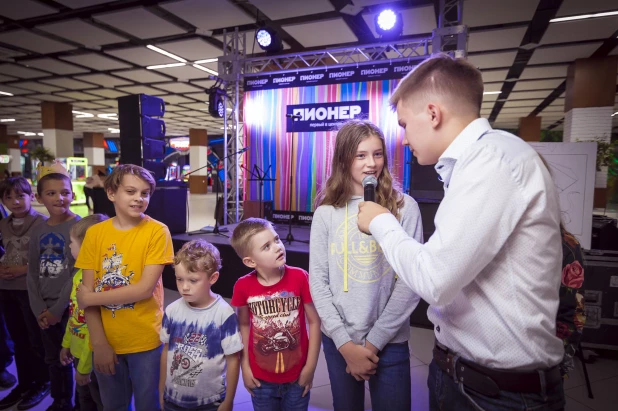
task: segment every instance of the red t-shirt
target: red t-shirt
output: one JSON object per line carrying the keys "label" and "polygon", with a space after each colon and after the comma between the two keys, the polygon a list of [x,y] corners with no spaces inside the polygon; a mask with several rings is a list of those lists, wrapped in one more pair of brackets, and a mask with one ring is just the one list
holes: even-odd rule
{"label": "red t-shirt", "polygon": [[248,348],[250,365],[254,377],[272,383],[289,383],[297,380],[307,358],[308,342],[304,305],[312,302],[308,280],[308,273],[300,268],[286,266],[281,280],[270,287],[259,284],[255,271],[240,278],[235,284],[231,304],[236,307],[249,306],[250,330]]}

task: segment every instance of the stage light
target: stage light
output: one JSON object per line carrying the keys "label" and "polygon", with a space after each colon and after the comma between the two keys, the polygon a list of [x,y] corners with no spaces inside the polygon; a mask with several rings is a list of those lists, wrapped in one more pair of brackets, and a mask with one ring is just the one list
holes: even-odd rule
{"label": "stage light", "polygon": [[0,119],[0,122],[13,122],[16,120],[14,119]]}
{"label": "stage light", "polygon": [[403,24],[401,14],[390,9],[386,9],[381,12],[375,16],[375,25],[377,34],[384,38],[394,38],[400,36],[402,32],[403,28]]}
{"label": "stage light", "polygon": [[257,30],[255,35],[255,39],[262,50],[274,52],[282,50],[283,48],[282,42],[277,33],[272,29],[268,27],[264,27]]}
{"label": "stage light", "polygon": [[224,99],[225,91],[221,89],[212,89],[209,93],[209,101],[208,110],[211,115],[216,118],[223,118],[225,115],[225,104]]}

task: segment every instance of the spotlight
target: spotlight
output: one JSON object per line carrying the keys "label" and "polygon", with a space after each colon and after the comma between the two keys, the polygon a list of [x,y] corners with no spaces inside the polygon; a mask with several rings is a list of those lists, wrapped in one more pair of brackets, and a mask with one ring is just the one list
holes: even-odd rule
{"label": "spotlight", "polygon": [[282,42],[277,33],[272,29],[268,27],[264,27],[257,30],[255,37],[258,44],[262,49],[266,51],[270,51],[274,52],[282,50],[283,48]]}
{"label": "spotlight", "polygon": [[223,118],[225,115],[224,90],[220,89],[212,89],[209,94],[209,101],[208,110],[211,115],[216,118]]}
{"label": "spotlight", "polygon": [[381,37],[388,38],[394,38],[400,36],[403,30],[403,24],[401,14],[390,9],[386,9],[381,12],[375,16],[375,21],[376,31]]}

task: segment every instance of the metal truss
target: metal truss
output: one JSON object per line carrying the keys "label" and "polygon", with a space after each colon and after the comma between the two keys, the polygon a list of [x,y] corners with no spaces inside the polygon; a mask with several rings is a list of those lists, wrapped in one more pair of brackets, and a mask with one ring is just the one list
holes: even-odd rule
{"label": "metal truss", "polygon": [[243,155],[238,153],[244,148],[243,123],[240,117],[240,100],[242,96],[241,84],[244,71],[242,62],[246,52],[246,35],[236,30],[228,34],[224,29],[223,38],[223,45],[224,55],[218,59],[218,76],[222,81],[226,92],[224,100],[225,104],[224,125],[224,145],[226,149],[224,163],[227,178],[224,187],[224,214],[223,212],[224,225],[241,221],[243,214],[243,201],[245,197],[244,176],[242,165]]}
{"label": "metal truss", "polygon": [[281,73],[307,71],[326,68],[330,69],[373,64],[376,63],[421,60],[427,58],[430,54],[431,38],[408,40],[397,40],[386,42],[344,47],[282,55],[253,57],[244,60],[244,66],[245,78],[265,73]]}
{"label": "metal truss", "polygon": [[465,58],[467,54],[468,27],[462,24],[463,0],[440,0],[439,28],[434,30],[431,38],[401,39],[369,44],[271,56],[262,56],[246,58],[246,34],[239,32],[237,28],[232,32],[223,31],[223,45],[224,55],[218,59],[219,77],[223,82],[226,93],[225,101],[226,111],[224,118],[224,142],[227,158],[223,161],[228,178],[224,188],[224,224],[240,222],[243,215],[243,201],[245,197],[244,174],[242,164],[243,156],[237,153],[244,148],[243,123],[240,110],[240,100],[242,96],[242,82],[244,78],[262,75],[267,73],[278,74],[325,69],[333,69],[389,62],[410,62],[423,60],[436,53],[445,52],[457,58]]}
{"label": "metal truss", "polygon": [[433,30],[432,45],[432,54],[446,53],[456,58],[467,58],[467,50],[468,30],[467,26],[462,24],[463,8],[463,0],[440,0],[439,7],[438,28]]}

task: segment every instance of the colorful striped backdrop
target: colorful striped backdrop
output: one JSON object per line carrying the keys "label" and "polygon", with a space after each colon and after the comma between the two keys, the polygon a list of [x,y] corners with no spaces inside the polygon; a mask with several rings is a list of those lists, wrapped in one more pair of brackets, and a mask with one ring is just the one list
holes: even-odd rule
{"label": "colorful striped backdrop", "polygon": [[[287,105],[361,100],[370,100],[370,111],[368,119],[380,127],[386,137],[387,153],[392,173],[402,187],[407,188],[409,184],[409,163],[411,156],[410,151],[401,144],[403,133],[397,122],[397,115],[390,108],[388,100],[399,80],[375,81],[316,86],[310,87],[249,91],[244,93],[244,128],[245,146],[249,146],[245,159],[246,168],[252,170],[256,164],[264,172],[270,167],[269,177],[277,179],[273,182],[265,182],[262,199],[267,200],[274,200],[274,210],[287,210],[289,205],[290,176],[289,165],[292,160],[294,183],[291,209],[298,211],[313,211],[313,200],[330,173],[330,165],[336,133],[332,131],[291,133],[286,132],[285,109]],[[247,199],[258,200],[259,183],[254,181],[246,181],[245,191]],[[294,145],[295,153],[291,153],[292,145],[292,138],[296,139]],[[246,180],[252,177],[245,171]]]}

